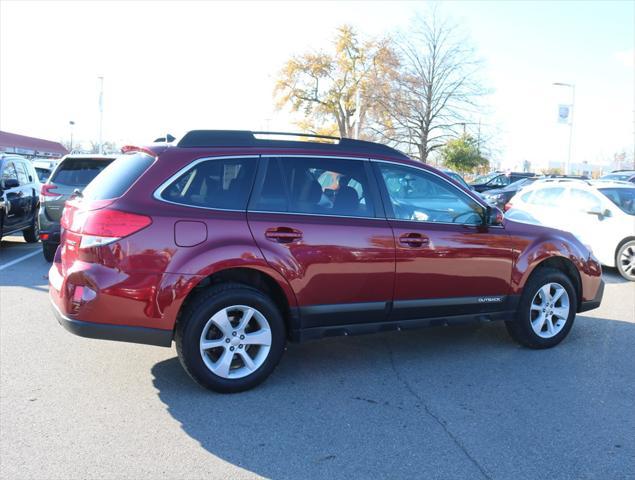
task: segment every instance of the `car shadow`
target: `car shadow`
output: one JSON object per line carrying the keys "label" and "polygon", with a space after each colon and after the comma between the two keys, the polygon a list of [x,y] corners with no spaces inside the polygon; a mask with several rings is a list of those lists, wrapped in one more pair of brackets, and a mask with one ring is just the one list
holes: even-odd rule
{"label": "car shadow", "polygon": [[[210,453],[238,467],[269,478],[527,478],[590,475],[601,473],[628,464],[628,449],[635,452],[635,416],[631,410],[632,402],[620,403],[624,395],[635,398],[632,347],[635,342],[635,324],[580,315],[568,339],[556,348],[537,351],[516,346],[499,323],[329,339],[299,345],[291,344],[274,374],[257,389],[233,395],[215,394],[197,386],[185,373],[176,357],[156,364],[152,371],[159,398],[184,431]],[[580,449],[597,452],[588,461],[580,460]],[[614,393],[621,400],[611,406],[609,395]],[[549,455],[556,444],[559,455]],[[549,415],[540,414],[544,406]]]}
{"label": "car shadow", "polygon": [[607,267],[602,267],[603,279],[608,284],[613,284],[628,283],[630,282],[621,276],[616,268]]}

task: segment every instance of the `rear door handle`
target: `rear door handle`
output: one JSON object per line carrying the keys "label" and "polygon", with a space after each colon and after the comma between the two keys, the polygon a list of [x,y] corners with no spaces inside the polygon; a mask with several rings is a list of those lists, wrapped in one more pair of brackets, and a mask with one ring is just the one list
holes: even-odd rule
{"label": "rear door handle", "polygon": [[265,237],[270,240],[280,243],[290,243],[294,241],[302,238],[302,232],[296,229],[288,227],[276,227],[265,230]]}
{"label": "rear door handle", "polygon": [[420,247],[429,244],[429,238],[418,233],[413,232],[409,233],[402,234],[399,238],[399,242],[404,245],[411,247]]}

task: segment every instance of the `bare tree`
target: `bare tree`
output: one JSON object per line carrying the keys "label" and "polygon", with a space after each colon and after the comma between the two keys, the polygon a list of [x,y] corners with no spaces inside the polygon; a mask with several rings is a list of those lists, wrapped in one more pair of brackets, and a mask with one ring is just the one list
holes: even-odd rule
{"label": "bare tree", "polygon": [[400,68],[396,71],[389,90],[383,92],[374,99],[374,103],[380,107],[370,129],[374,135],[406,151],[412,156],[426,163],[431,153],[444,145],[448,139],[464,134],[470,125],[476,125],[475,121],[479,98],[486,92],[479,82],[478,75],[481,65],[469,43],[460,35],[457,27],[440,18],[434,10],[428,17],[418,17],[408,35],[400,35],[397,40],[397,49],[400,59]]}

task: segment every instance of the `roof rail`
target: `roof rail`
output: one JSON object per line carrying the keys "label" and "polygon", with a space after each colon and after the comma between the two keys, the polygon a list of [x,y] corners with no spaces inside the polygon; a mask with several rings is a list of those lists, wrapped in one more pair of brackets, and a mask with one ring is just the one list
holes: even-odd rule
{"label": "roof rail", "polygon": [[588,185],[592,185],[589,181],[589,179],[577,178],[564,178],[558,177],[554,178],[550,177],[545,177],[547,178],[542,178],[538,180],[541,182],[554,182],[552,183],[561,182],[582,182],[587,184]]}
{"label": "roof rail", "polygon": [[[279,148],[307,148],[334,152],[339,151],[356,152],[371,155],[381,155],[408,159],[406,155],[395,149],[382,144],[367,141],[320,135],[301,133],[255,131],[226,130],[194,130],[185,134],[178,143],[177,147],[193,148],[216,147],[256,147]],[[289,137],[295,137],[332,140],[337,142],[317,142],[258,138],[258,136]]]}

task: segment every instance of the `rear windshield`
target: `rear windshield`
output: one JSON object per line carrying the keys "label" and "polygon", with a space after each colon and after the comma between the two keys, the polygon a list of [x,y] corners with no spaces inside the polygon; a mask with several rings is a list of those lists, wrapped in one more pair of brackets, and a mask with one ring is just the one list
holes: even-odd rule
{"label": "rear windshield", "polygon": [[83,187],[87,185],[105,168],[113,161],[110,159],[93,159],[87,158],[77,159],[67,158],[59,166],[51,180],[51,182],[62,185]]}
{"label": "rear windshield", "polygon": [[603,188],[599,190],[624,212],[630,215],[635,215],[635,188]]}
{"label": "rear windshield", "polygon": [[103,200],[117,198],[124,194],[132,185],[149,167],[154,162],[155,158],[144,153],[127,154],[119,157],[100,173],[83,192],[82,198],[89,200]]}

